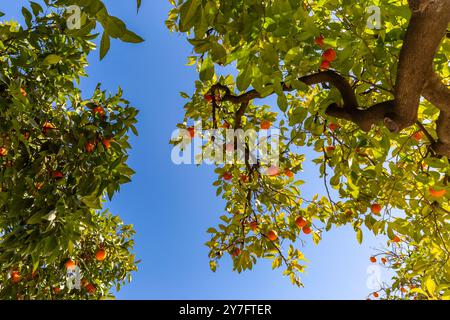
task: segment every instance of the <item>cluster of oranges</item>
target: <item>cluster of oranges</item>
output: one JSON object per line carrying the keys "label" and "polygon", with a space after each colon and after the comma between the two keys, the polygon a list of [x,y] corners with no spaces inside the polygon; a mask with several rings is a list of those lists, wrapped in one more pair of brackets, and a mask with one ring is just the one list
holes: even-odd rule
{"label": "cluster of oranges", "polygon": [[[336,51],[332,48],[328,48],[330,49],[325,50],[322,55],[322,61],[320,67],[320,69],[324,70],[328,70],[331,66],[331,63],[336,59],[337,55]],[[322,36],[315,38],[315,43],[320,47],[324,47],[325,45],[325,38]]]}

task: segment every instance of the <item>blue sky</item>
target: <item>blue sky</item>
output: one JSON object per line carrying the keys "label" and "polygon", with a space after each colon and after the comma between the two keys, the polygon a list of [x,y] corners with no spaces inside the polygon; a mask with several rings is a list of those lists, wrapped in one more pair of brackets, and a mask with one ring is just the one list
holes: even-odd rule
{"label": "blue sky", "polygon": [[[164,24],[170,6],[167,0],[144,0],[140,13],[136,15],[135,1],[106,1],[111,14],[121,17],[131,29],[145,38],[146,43],[135,45],[113,41],[110,52],[103,61],[99,61],[97,51],[90,56],[89,77],[82,81],[82,88],[88,96],[100,81],[103,87],[113,92],[120,86],[124,89],[125,97],[140,110],[138,129],[140,136],[132,139],[133,149],[130,153],[130,164],[137,172],[131,184],[125,185],[110,205],[111,211],[123,218],[126,223],[133,224],[137,232],[135,251],[141,262],[131,284],[124,287],[116,296],[121,299],[365,299],[370,291],[367,287],[369,260],[374,248],[383,246],[381,239],[376,239],[367,232],[363,244],[359,246],[352,228],[334,229],[325,235],[318,247],[310,243],[303,251],[310,262],[302,279],[306,288],[296,288],[278,271],[272,271],[270,262],[259,261],[253,271],[240,274],[232,272],[230,257],[224,257],[215,273],[210,272],[207,255],[208,250],[203,244],[210,239],[206,229],[217,224],[224,207],[223,201],[215,196],[216,189],[211,185],[216,177],[211,166],[177,166],[171,163],[171,147],[168,143],[176,124],[182,120],[185,101],[179,95],[180,90],[191,94],[194,89],[194,82],[198,77],[194,68],[185,66],[187,56],[191,54],[191,48],[183,35],[169,33]],[[318,168],[307,162],[304,172],[297,177],[307,182],[304,192],[308,195],[323,193],[322,183],[318,176]],[[0,10],[6,12],[6,18],[20,19],[20,5],[27,1],[9,1],[0,6]],[[382,277],[388,273],[382,269]]]}

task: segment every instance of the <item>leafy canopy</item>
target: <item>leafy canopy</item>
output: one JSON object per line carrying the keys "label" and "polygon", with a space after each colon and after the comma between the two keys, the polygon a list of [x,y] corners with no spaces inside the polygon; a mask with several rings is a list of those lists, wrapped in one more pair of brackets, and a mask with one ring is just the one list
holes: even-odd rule
{"label": "leafy canopy", "polygon": [[[185,33],[195,53],[188,58],[188,65],[195,65],[200,77],[191,96],[183,94],[189,100],[185,106],[185,118],[178,128],[186,128],[189,122],[202,120],[204,129],[214,129],[221,126],[248,129],[259,129],[262,122],[269,121],[281,129],[280,164],[277,175],[264,175],[264,167],[232,164],[217,167],[217,194],[226,201],[225,211],[217,228],[210,228],[211,238],[207,245],[210,249],[211,267],[215,272],[218,261],[226,254],[230,254],[236,271],[250,270],[260,257],[272,259],[274,268],[282,267],[293,283],[302,285],[299,275],[307,265],[300,244],[311,238],[317,244],[333,226],[352,225],[357,239],[361,244],[364,232],[372,232],[388,242],[374,256],[382,265],[395,271],[391,285],[382,288],[383,298],[450,299],[450,227],[449,182],[450,168],[448,158],[437,155],[431,148],[432,141],[437,139],[436,122],[439,110],[428,101],[421,99],[417,123],[396,134],[380,124],[366,132],[352,122],[326,115],[329,104],[341,104],[343,98],[339,88],[325,84],[308,85],[303,77],[317,72],[318,68],[329,69],[351,85],[358,103],[363,109],[380,102],[391,100],[394,92],[398,61],[411,13],[407,1],[372,0],[363,2],[326,0],[314,1],[288,0],[171,0],[173,6],[166,24],[170,30]],[[306,154],[313,157],[328,192],[309,199],[303,195],[301,174]],[[435,70],[441,79],[449,80],[450,40],[444,38],[434,59]],[[369,5],[381,8],[381,25],[379,29],[368,29]],[[264,104],[265,100],[257,100],[271,95],[276,95],[278,108]],[[322,65],[324,52],[338,54],[330,65]],[[279,238],[273,237],[274,230]]]}
{"label": "leafy canopy", "polygon": [[[120,218],[103,209],[106,195],[111,199],[123,183],[129,183],[134,172],[127,164],[130,131],[137,134],[135,126],[138,111],[122,98],[122,89],[112,96],[98,86],[90,98],[85,98],[78,86],[81,77],[87,76],[86,71],[88,54],[96,48],[95,44],[97,25],[101,25],[102,38],[100,50],[101,58],[108,52],[110,37],[129,42],[142,42],[141,38],[127,28],[121,20],[110,15],[101,0],[46,0],[39,3],[30,1],[30,5],[22,8],[25,26],[4,17],[0,25],[0,298],[13,299],[58,299],[103,298],[112,296],[111,289],[131,280],[131,272],[136,270],[136,260],[133,251],[133,226],[124,225]],[[72,262],[80,268],[81,290],[71,289],[67,284],[67,262]],[[67,19],[72,15],[66,9],[74,4],[80,8],[81,18],[80,29],[68,29]]]}

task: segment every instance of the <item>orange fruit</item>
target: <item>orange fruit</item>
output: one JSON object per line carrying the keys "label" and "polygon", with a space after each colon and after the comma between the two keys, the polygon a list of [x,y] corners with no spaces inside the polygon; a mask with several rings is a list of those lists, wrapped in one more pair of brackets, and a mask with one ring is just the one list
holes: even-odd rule
{"label": "orange fruit", "polygon": [[97,116],[104,117],[106,115],[105,111],[102,106],[97,106],[93,108],[93,112],[94,116],[95,116],[99,115]]}
{"label": "orange fruit", "polygon": [[379,294],[376,292],[374,292],[373,295],[376,299],[377,298],[379,297]]}
{"label": "orange fruit", "polygon": [[400,236],[399,238],[396,234],[392,239],[393,242],[396,243],[402,242],[401,241]]}
{"label": "orange fruit", "polygon": [[86,152],[91,153],[95,150],[95,143],[91,142],[88,142],[85,147]]}
{"label": "orange fruit", "polygon": [[241,250],[239,248],[235,248],[232,252],[231,255],[234,257],[236,257],[240,255],[241,254]]}
{"label": "orange fruit", "polygon": [[331,48],[324,51],[322,56],[325,61],[332,62],[336,59],[337,55],[335,50]]}
{"label": "orange fruit", "polygon": [[5,147],[0,147],[0,157],[6,157],[8,153],[8,149]]}
{"label": "orange fruit", "polygon": [[111,139],[105,138],[103,138],[102,141],[102,143],[105,149],[108,150],[111,146]]}
{"label": "orange fruit", "polygon": [[97,251],[95,255],[97,261],[103,261],[106,257],[106,251],[103,249],[101,249]]}
{"label": "orange fruit", "polygon": [[338,125],[334,123],[331,123],[329,126],[330,131],[334,132],[338,127]]}
{"label": "orange fruit", "polygon": [[376,263],[377,261],[376,257],[372,256],[371,258],[370,256],[370,260],[372,263]]}
{"label": "orange fruit", "polygon": [[224,173],[223,175],[223,179],[227,181],[233,180],[231,179],[233,178],[232,174],[228,173]]}
{"label": "orange fruit", "polygon": [[272,241],[276,241],[278,239],[278,235],[276,231],[272,230],[270,230],[267,235],[268,239]]}
{"label": "orange fruit", "polygon": [[317,37],[315,40],[315,44],[321,47],[323,47],[325,44],[324,40],[325,40],[324,36],[320,35],[322,36]]}
{"label": "orange fruit", "polygon": [[56,129],[56,127],[50,122],[46,121],[43,125],[43,132],[45,136],[50,130]]}
{"label": "orange fruit", "polygon": [[55,287],[54,286],[53,291],[55,294],[59,294],[61,292],[61,288],[59,287]]}
{"label": "orange fruit", "polygon": [[324,70],[328,70],[331,66],[331,63],[329,61],[325,60],[323,60],[320,65],[320,69]]}
{"label": "orange fruit", "polygon": [[437,190],[433,188],[430,188],[429,191],[432,196],[436,198],[441,198],[445,196],[446,192],[446,190]]}
{"label": "orange fruit", "polygon": [[330,153],[334,151],[335,149],[335,147],[333,146],[328,146],[327,148],[326,146],[326,151]]}
{"label": "orange fruit", "polygon": [[271,122],[267,120],[263,120],[261,123],[260,127],[262,127],[260,128],[264,130],[268,130],[270,129],[272,124],[271,123]]}
{"label": "orange fruit", "polygon": [[285,172],[284,172],[287,177],[292,178],[294,177],[294,174],[291,170],[287,169],[286,168]]}
{"label": "orange fruit", "polygon": [[192,139],[195,137],[195,129],[194,127],[190,127],[187,129],[189,137]]}
{"label": "orange fruit", "polygon": [[57,180],[61,179],[65,176],[64,175],[62,172],[58,171],[53,171],[52,174],[52,178],[56,179]]}
{"label": "orange fruit", "polygon": [[94,285],[90,283],[88,283],[85,287],[86,291],[90,294],[91,294],[95,293],[96,289]]}
{"label": "orange fruit", "polygon": [[20,88],[20,93],[21,93],[23,97],[27,97],[27,93],[23,87]]}
{"label": "orange fruit", "polygon": [[214,97],[213,96],[209,94],[205,94],[204,96],[204,100],[209,103],[212,102]]}
{"label": "orange fruit", "polygon": [[418,142],[422,140],[423,136],[423,134],[420,130],[419,132],[415,133],[412,137],[414,140]]}
{"label": "orange fruit", "polygon": [[308,223],[303,217],[298,217],[295,222],[296,226],[301,229],[301,228],[305,227]]}
{"label": "orange fruit", "polygon": [[240,175],[240,179],[243,183],[247,183],[249,181],[249,177],[247,175],[243,174]]}
{"label": "orange fruit", "polygon": [[381,205],[380,205],[377,203],[371,205],[371,210],[373,214],[379,215],[381,213],[382,209]]}
{"label": "orange fruit", "polygon": [[383,257],[382,259],[381,257],[381,261],[384,265],[385,264],[387,263],[387,259]]}
{"label": "orange fruit", "polygon": [[253,222],[250,222],[249,226],[251,230],[255,232],[256,231],[258,227],[258,223],[255,221],[251,221]]}
{"label": "orange fruit", "polygon": [[273,177],[279,175],[279,168],[273,165],[272,166],[268,168],[267,173],[268,175]]}
{"label": "orange fruit", "polygon": [[21,281],[21,276],[19,272],[20,271],[11,271],[10,276],[11,274],[11,282],[15,284],[16,284]]}
{"label": "orange fruit", "polygon": [[308,235],[309,234],[312,232],[311,228],[308,226],[304,226],[302,230],[303,230],[304,233]]}
{"label": "orange fruit", "polygon": [[65,263],[65,265],[66,269],[70,270],[75,268],[76,266],[74,262],[70,259]]}

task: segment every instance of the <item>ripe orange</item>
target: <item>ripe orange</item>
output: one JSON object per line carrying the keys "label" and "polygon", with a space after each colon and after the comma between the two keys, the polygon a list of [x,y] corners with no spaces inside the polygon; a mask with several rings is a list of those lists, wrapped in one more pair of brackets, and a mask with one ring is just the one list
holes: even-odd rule
{"label": "ripe orange", "polygon": [[239,248],[235,248],[231,253],[232,256],[235,257],[239,256],[241,254],[241,250]]}
{"label": "ripe orange", "polygon": [[272,166],[268,168],[267,173],[268,175],[273,177],[279,175],[279,168],[276,166],[272,165]]}
{"label": "ripe orange", "polygon": [[376,263],[377,261],[376,257],[372,256],[371,258],[370,256],[370,260],[372,263]]}
{"label": "ripe orange", "polygon": [[268,239],[272,241],[276,241],[278,239],[278,235],[276,231],[272,230],[270,230],[267,235]]}
{"label": "ripe orange", "polygon": [[97,261],[103,261],[106,257],[106,251],[103,249],[101,249],[97,251],[95,256]]}
{"label": "ripe orange", "polygon": [[337,55],[335,50],[331,48],[326,50],[325,50],[322,56],[325,61],[333,62],[336,59]]}
{"label": "ripe orange", "polygon": [[93,112],[94,116],[95,116],[99,115],[97,116],[104,117],[106,115],[105,111],[102,106],[97,106],[93,108]]}
{"label": "ripe orange", "polygon": [[392,239],[393,242],[396,243],[402,242],[401,241],[400,236],[399,238],[396,234]]}
{"label": "ripe orange", "polygon": [[331,123],[329,126],[330,131],[334,132],[338,127],[338,125],[334,123]]}
{"label": "ripe orange", "polygon": [[66,269],[70,270],[75,268],[76,266],[74,262],[70,259],[65,263],[65,265]]}
{"label": "ripe orange", "polygon": [[251,221],[253,222],[250,222],[249,226],[251,230],[255,232],[256,231],[258,227],[258,223],[255,221]]}
{"label": "ripe orange", "polygon": [[45,135],[51,130],[56,129],[56,127],[50,122],[46,121],[43,125],[43,134]]}
{"label": "ripe orange", "polygon": [[261,123],[260,127],[262,127],[260,128],[264,130],[268,130],[270,129],[272,124],[271,123],[271,122],[267,120],[263,120]]}
{"label": "ripe orange", "polygon": [[420,130],[419,132],[415,133],[412,137],[414,140],[418,142],[422,140],[423,136],[423,134]]}
{"label": "ripe orange", "polygon": [[379,215],[381,213],[382,209],[381,205],[377,204],[379,203],[375,203],[371,205],[371,210],[373,214]]}
{"label": "ripe orange", "polygon": [[304,233],[308,235],[309,234],[312,232],[311,228],[308,226],[304,226],[302,230],[303,230]]}
{"label": "ripe orange", "polygon": [[336,148],[333,146],[330,146],[326,147],[326,152],[330,152],[329,153],[333,152]]}
{"label": "ripe orange", "polygon": [[331,66],[331,63],[329,61],[325,60],[323,60],[320,65],[320,69],[324,70],[328,70]]}
{"label": "ripe orange", "polygon": [[91,142],[87,142],[85,148],[86,152],[91,153],[95,150],[95,143]]}
{"label": "ripe orange", "polygon": [[223,175],[223,179],[227,181],[233,180],[231,179],[233,178],[232,174],[228,173],[224,173]]}
{"label": "ripe orange", "polygon": [[402,293],[406,293],[407,291],[407,289],[403,287],[400,289]]}
{"label": "ripe orange", "polygon": [[27,93],[23,87],[20,88],[20,93],[21,93],[23,97],[27,97]]}
{"label": "ripe orange", "polygon": [[61,292],[61,288],[59,287],[55,287],[54,286],[53,291],[56,295],[60,293]]}
{"label": "ripe orange", "polygon": [[374,292],[373,295],[376,299],[377,298],[379,297],[379,294],[376,292]]}
{"label": "ripe orange", "polygon": [[209,94],[205,94],[204,96],[204,100],[209,103],[213,101],[213,96]]}
{"label": "ripe orange", "polygon": [[249,181],[249,177],[247,175],[243,174],[240,175],[240,180],[244,183],[250,182]]}
{"label": "ripe orange", "polygon": [[315,40],[315,44],[321,47],[323,47],[325,43],[324,40],[325,40],[324,36],[320,35],[322,36],[317,37]]}
{"label": "ripe orange", "polygon": [[295,222],[298,228],[300,228],[300,229],[306,226],[308,222],[302,217],[298,217]]}
{"label": "ripe orange", "polygon": [[190,127],[187,129],[189,137],[192,139],[195,137],[195,129],[194,127]]}
{"label": "ripe orange", "polygon": [[292,178],[294,177],[294,174],[291,170],[287,169],[286,168],[285,172],[284,172],[287,177]]}
{"label": "ripe orange", "polygon": [[90,283],[88,283],[85,287],[86,291],[90,294],[91,294],[95,293],[96,289],[94,285]]}
{"label": "ripe orange", "polygon": [[56,179],[57,180],[61,179],[65,176],[64,175],[62,172],[58,171],[53,171],[52,174],[52,178]]}
{"label": "ripe orange", "polygon": [[11,271],[10,276],[11,274],[11,282],[15,284],[16,284],[21,281],[21,276],[19,272],[20,271]]}
{"label": "ripe orange", "polygon": [[0,157],[6,157],[8,153],[8,149],[5,147],[0,147]]}
{"label": "ripe orange", "polygon": [[446,190],[437,190],[433,188],[430,188],[429,191],[432,196],[436,198],[441,198],[445,196],[446,192]]}
{"label": "ripe orange", "polygon": [[385,264],[387,263],[387,259],[383,257],[382,259],[381,257],[381,261],[384,265]]}
{"label": "ripe orange", "polygon": [[111,145],[111,139],[107,138],[103,138],[102,141],[102,143],[104,147],[106,150],[110,149]]}

